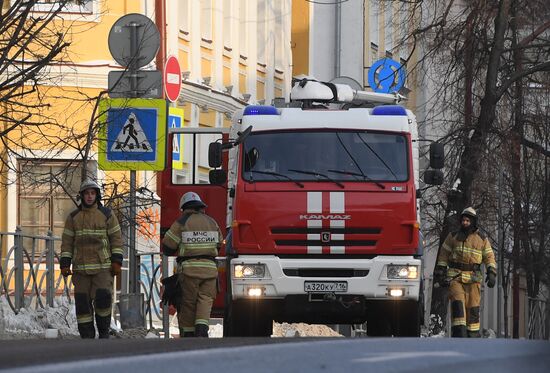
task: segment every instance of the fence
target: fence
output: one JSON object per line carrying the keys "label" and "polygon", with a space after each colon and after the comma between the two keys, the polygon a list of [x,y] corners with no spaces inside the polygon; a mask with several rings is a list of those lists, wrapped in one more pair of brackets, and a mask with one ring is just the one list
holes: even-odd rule
{"label": "fence", "polygon": [[527,335],[529,339],[550,339],[550,306],[547,300],[536,298],[528,298],[528,325],[527,327],[528,331]]}
{"label": "fence", "polygon": [[[0,232],[0,255],[6,251],[6,255],[1,257],[0,274],[0,297],[4,297],[15,314],[19,313],[22,308],[45,308],[45,306],[53,307],[55,297],[59,295],[65,295],[71,303],[72,287],[72,282],[61,275],[58,269],[59,255],[55,251],[55,244],[61,240],[50,232],[45,236],[24,234],[18,226],[15,232]],[[167,306],[161,310],[160,303],[160,287],[161,273],[168,273],[168,263],[159,252],[139,253],[140,260],[141,274],[139,282],[144,296],[144,314],[150,328],[154,328],[154,322],[162,323],[165,336],[169,338],[169,318]],[[14,242],[8,249],[8,242]]]}

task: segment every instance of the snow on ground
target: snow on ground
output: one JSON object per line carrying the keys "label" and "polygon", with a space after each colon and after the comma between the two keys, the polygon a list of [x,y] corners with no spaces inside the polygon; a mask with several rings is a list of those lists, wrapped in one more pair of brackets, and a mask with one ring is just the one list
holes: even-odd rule
{"label": "snow on ground", "polygon": [[79,336],[76,324],[76,318],[74,309],[74,305],[69,303],[66,297],[54,299],[54,307],[47,307],[43,309],[22,308],[17,315],[13,312],[5,298],[0,298],[0,339],[22,339],[45,338],[46,329],[57,329],[59,338],[76,338]]}

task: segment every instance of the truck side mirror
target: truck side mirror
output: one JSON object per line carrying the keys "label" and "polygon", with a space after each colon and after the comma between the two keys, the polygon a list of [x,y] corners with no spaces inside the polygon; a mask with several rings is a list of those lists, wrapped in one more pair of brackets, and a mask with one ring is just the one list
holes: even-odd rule
{"label": "truck side mirror", "polygon": [[216,168],[221,167],[222,163],[222,144],[218,142],[213,142],[209,144],[208,155],[208,157],[209,167],[214,168]]}
{"label": "truck side mirror", "polygon": [[224,170],[220,169],[214,169],[209,172],[209,180],[210,184],[215,185],[223,185],[227,180],[227,174]]}
{"label": "truck side mirror", "polygon": [[440,170],[426,170],[424,173],[424,181],[426,184],[433,185],[439,185],[443,184],[443,180],[444,176],[442,171]]}
{"label": "truck side mirror", "polygon": [[430,167],[436,169],[440,169],[444,167],[444,145],[440,143],[436,142],[434,142],[430,144]]}

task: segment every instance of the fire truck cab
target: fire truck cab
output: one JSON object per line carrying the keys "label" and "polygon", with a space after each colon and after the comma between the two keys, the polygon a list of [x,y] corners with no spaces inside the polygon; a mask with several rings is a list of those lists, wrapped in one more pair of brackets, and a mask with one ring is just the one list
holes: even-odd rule
{"label": "fire truck cab", "polygon": [[[418,336],[422,320],[422,253],[417,193],[419,186],[419,150],[416,118],[411,111],[395,104],[400,96],[352,90],[349,86],[304,79],[293,84],[292,101],[284,107],[264,106],[248,106],[234,114],[231,127],[225,138],[211,143],[209,149],[210,185],[200,187],[216,191],[216,204],[223,200],[223,211],[217,206],[219,224],[227,228],[225,251],[220,256],[220,274],[223,279],[223,292],[216,303],[223,308],[224,336],[271,336],[273,321],[333,324],[367,324],[367,335]],[[435,184],[442,182],[441,170],[428,170],[425,182]],[[431,155],[442,160],[442,154],[436,146]],[[190,188],[178,188],[174,200]],[[210,207],[209,195],[204,195]]]}

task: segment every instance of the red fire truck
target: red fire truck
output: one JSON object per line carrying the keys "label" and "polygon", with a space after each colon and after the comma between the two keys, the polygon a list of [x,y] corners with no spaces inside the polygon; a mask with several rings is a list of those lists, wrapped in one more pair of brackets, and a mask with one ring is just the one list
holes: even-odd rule
{"label": "red fire truck", "polygon": [[[198,163],[188,171],[194,174],[209,170],[209,185],[193,177],[194,185],[175,184],[174,170],[168,169],[162,174],[160,185],[162,201],[161,226],[165,231],[179,214],[177,202],[182,194],[190,190],[197,191],[208,205],[207,213],[216,218],[220,226],[226,228],[226,246],[219,259],[221,286],[212,314],[224,317],[224,336],[271,336],[273,321],[333,324],[367,324],[367,334],[375,336],[388,335],[417,336],[422,322],[422,252],[419,228],[418,194],[419,182],[419,150],[416,118],[412,112],[395,103],[400,96],[352,90],[348,85],[333,84],[304,79],[295,83],[291,93],[292,101],[283,106],[248,106],[234,114],[231,128],[185,128],[171,133],[183,133],[194,140],[188,161]],[[424,181],[429,184],[442,183],[443,153],[438,143],[430,148],[432,169],[425,171]],[[208,166],[200,158],[207,142],[199,136],[209,137]]]}

